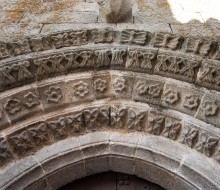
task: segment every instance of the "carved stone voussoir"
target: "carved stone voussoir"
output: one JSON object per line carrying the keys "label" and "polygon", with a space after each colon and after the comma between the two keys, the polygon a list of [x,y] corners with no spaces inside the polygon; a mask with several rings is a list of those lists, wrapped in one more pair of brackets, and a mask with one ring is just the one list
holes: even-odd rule
{"label": "carved stone voussoir", "polygon": [[203,99],[199,108],[199,110],[196,116],[198,118],[205,121],[206,122],[210,123],[218,127],[220,127],[220,105],[219,96],[216,95],[206,94]]}
{"label": "carved stone voussoir", "polygon": [[198,83],[200,85],[204,86],[208,88],[214,89],[219,91],[220,89],[220,70],[219,61],[208,60],[204,60],[199,70],[199,71],[196,83]]}
{"label": "carved stone voussoir", "polygon": [[153,70],[155,65],[155,61],[158,50],[151,48],[153,49],[147,48],[149,49],[128,49],[128,54],[126,64],[126,68],[129,70],[135,71],[144,72],[152,73]]}
{"label": "carved stone voussoir", "polygon": [[199,107],[204,94],[205,93],[201,90],[194,88],[193,88],[190,86],[186,86],[178,84],[175,84],[174,82],[172,83],[166,84],[164,88],[161,100],[161,104],[166,107],[168,108],[175,109],[182,112],[186,113],[193,116],[196,114]]}
{"label": "carved stone voussoir", "polygon": [[164,82],[157,80],[152,80],[152,78],[145,79],[147,78],[145,77],[137,77],[135,81],[133,92],[133,100],[138,101],[150,103],[155,104],[159,104],[161,99],[161,94],[162,96],[164,86]]}
{"label": "carved stone voussoir", "polygon": [[157,62],[155,68],[155,72],[156,74],[160,74],[164,76],[171,77],[193,83],[196,79],[197,71],[198,70],[201,63],[201,59],[197,57],[191,56],[193,57],[185,57],[184,55],[178,54],[172,54],[171,52],[167,52],[159,51],[159,53],[157,56]]}
{"label": "carved stone voussoir", "polygon": [[19,91],[18,92],[13,94],[8,94],[10,95],[1,98],[0,101],[0,102],[8,116],[11,122],[13,123],[23,119],[28,116],[34,115],[41,112],[42,111],[41,102],[39,95],[39,94],[36,88],[27,88],[27,89]]}
{"label": "carved stone voussoir", "polygon": [[156,111],[152,110],[153,111],[150,111],[148,118],[148,125],[147,132],[154,135],[163,136],[172,140],[177,140],[179,136],[180,132],[182,128],[181,120],[179,120],[175,118],[167,116]]}

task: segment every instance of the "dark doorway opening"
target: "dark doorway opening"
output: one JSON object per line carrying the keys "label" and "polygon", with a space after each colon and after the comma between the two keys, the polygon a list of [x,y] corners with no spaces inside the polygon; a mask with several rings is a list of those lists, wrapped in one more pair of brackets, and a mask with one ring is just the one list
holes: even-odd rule
{"label": "dark doorway opening", "polygon": [[136,176],[119,173],[113,172],[106,172],[108,173],[104,173],[98,174],[81,179],[75,181],[59,189],[60,190],[165,190],[165,189],[157,185],[150,182],[137,177]]}

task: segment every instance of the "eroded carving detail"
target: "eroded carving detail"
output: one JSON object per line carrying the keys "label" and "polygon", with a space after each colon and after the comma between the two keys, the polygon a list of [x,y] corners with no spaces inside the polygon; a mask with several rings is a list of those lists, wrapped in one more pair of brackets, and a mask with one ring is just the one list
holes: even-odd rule
{"label": "eroded carving detail", "polygon": [[200,69],[200,71],[198,77],[198,82],[200,85],[210,87],[219,90],[220,84],[220,68],[216,65],[209,61],[204,61]]}
{"label": "eroded carving detail", "polygon": [[25,131],[21,132],[21,133],[14,136],[10,137],[9,142],[11,144],[13,151],[14,152],[19,156],[23,156],[27,154],[30,151],[34,149],[34,145],[32,143],[29,135],[27,131]]}
{"label": "eroded carving detail", "polygon": [[10,56],[10,54],[7,48],[7,44],[3,42],[0,42],[0,59],[2,59],[6,58]]}
{"label": "eroded carving detail", "polygon": [[96,51],[95,53],[97,57],[96,64],[97,62],[97,67],[110,66],[111,61],[109,55],[110,57],[111,52],[108,50],[98,50],[100,51]]}
{"label": "eroded carving detail", "polygon": [[165,74],[166,76],[170,76],[179,79],[179,78],[186,81],[190,82],[194,82],[196,78],[196,68],[198,68],[200,64],[200,61],[193,58],[190,59],[184,58],[180,56],[173,56],[167,55],[160,53],[157,57],[157,63],[155,67],[156,74],[157,73]]}
{"label": "eroded carving detail", "polygon": [[162,133],[163,136],[173,140],[176,140],[177,139],[180,132],[182,126],[180,122],[178,121],[174,121],[174,120],[170,118],[166,118],[165,125],[164,129]]}
{"label": "eroded carving detail", "polygon": [[207,117],[216,115],[216,114],[218,110],[218,106],[216,102],[217,101],[210,101],[208,100],[204,102],[202,106],[203,112],[204,110],[204,115]]}
{"label": "eroded carving detail", "polygon": [[104,92],[107,88],[107,81],[100,78],[99,78],[95,80],[94,83],[94,87],[96,91],[100,92]]}
{"label": "eroded carving detail", "polygon": [[199,104],[199,97],[195,95],[191,94],[192,95],[188,95],[185,97],[184,104],[183,104],[185,108],[192,110],[193,109],[198,108]]}
{"label": "eroded carving detail", "polygon": [[92,39],[94,42],[95,43],[112,43],[114,39],[114,34],[113,30],[109,29],[101,30],[95,29],[91,31],[92,35]]}
{"label": "eroded carving detail", "polygon": [[132,44],[140,45],[144,45],[146,41],[147,37],[147,32],[143,31],[133,30],[123,30],[121,33],[121,43]]}
{"label": "eroded carving detail", "polygon": [[0,167],[1,167],[15,158],[14,157],[12,154],[11,150],[9,148],[7,143],[5,139],[1,138],[0,139]]}
{"label": "eroded carving detail", "polygon": [[112,55],[111,66],[124,66],[124,56],[126,55],[126,51],[125,50],[113,49],[112,51]]}
{"label": "eroded carving detail", "polygon": [[149,115],[148,122],[148,126],[149,124],[147,131],[151,134],[156,135],[160,135],[162,131],[164,128],[165,117],[162,115],[152,112],[150,112]]}
{"label": "eroded carving detail", "polygon": [[199,54],[203,56],[207,56],[212,55],[214,50],[215,50],[216,44],[217,46],[216,42],[212,41],[206,41],[202,39],[189,37],[188,38],[187,37],[183,46],[183,50],[186,52],[197,54]]}
{"label": "eroded carving detail", "polygon": [[195,145],[197,141],[199,132],[197,129],[189,127],[185,127],[181,137],[180,138],[179,142],[180,142],[187,145],[191,148],[193,148]]}
{"label": "eroded carving detail", "polygon": [[15,114],[21,110],[21,101],[18,99],[12,99],[8,100],[4,107],[5,107],[6,111],[11,115]]}
{"label": "eroded carving detail", "polygon": [[43,145],[48,144],[51,139],[50,138],[50,132],[48,128],[46,123],[43,123],[38,126],[33,128],[32,128],[28,130],[29,135],[33,141],[34,145],[38,147],[41,146],[45,146]]}
{"label": "eroded carving detail", "polygon": [[48,126],[51,130],[54,138],[56,140],[62,139],[67,137],[68,133],[67,132],[65,121],[65,118],[61,117],[58,120],[54,121],[48,122]]}
{"label": "eroded carving detail", "polygon": [[129,109],[128,114],[128,121],[127,126],[129,130],[133,130],[142,131],[143,127],[144,118],[146,113],[143,111],[138,111],[138,112],[133,109]]}
{"label": "eroded carving detail", "polygon": [[205,154],[207,157],[211,157],[213,154],[218,143],[218,139],[215,139],[217,138],[207,136],[207,134],[203,133],[201,133],[199,139],[198,143],[195,148],[198,151]]}
{"label": "eroded carving detail", "polygon": [[28,93],[24,95],[23,103],[27,108],[31,108],[35,106],[40,104],[39,99],[39,97],[34,94],[35,93],[29,92]]}
{"label": "eroded carving detail", "polygon": [[62,93],[61,89],[57,87],[53,87],[53,86],[48,89],[50,90],[45,91],[46,98],[48,103],[59,103],[63,96]]}
{"label": "eroded carving detail", "polygon": [[119,108],[115,106],[111,106],[111,114],[110,112],[111,120],[111,127],[122,128],[124,124],[124,120],[123,120],[126,113],[126,107],[119,107]]}
{"label": "eroded carving detail", "polygon": [[172,90],[171,89],[167,90],[163,95],[162,100],[163,101],[168,104],[173,105],[177,102],[179,101],[180,97],[180,95],[178,91]]}
{"label": "eroded carving detail", "polygon": [[178,49],[181,45],[183,41],[183,38],[181,36],[172,34],[158,33],[156,33],[154,42],[154,46],[160,48],[167,48],[173,50],[174,50]]}
{"label": "eroded carving detail", "polygon": [[113,84],[114,91],[118,93],[119,93],[123,92],[126,88],[126,86],[125,82],[126,82],[124,78],[119,78],[115,80]]}
{"label": "eroded carving detail", "polygon": [[19,55],[27,53],[30,53],[31,51],[29,41],[26,39],[22,40],[17,40],[13,41],[10,45],[11,45],[11,49],[13,53],[11,54],[15,55]]}
{"label": "eroded carving detail", "polygon": [[82,131],[84,127],[83,119],[83,115],[82,113],[79,113],[69,116],[66,117],[67,125],[68,131],[69,129],[70,134],[74,134],[82,132]]}
{"label": "eroded carving detail", "polygon": [[141,95],[147,95],[153,98],[157,98],[160,97],[162,90],[161,85],[159,84],[150,84],[147,82],[139,82],[137,85],[138,94]]}
{"label": "eroded carving detail", "polygon": [[109,126],[109,108],[107,107],[103,107],[101,108],[96,108],[88,110],[84,110],[84,119],[86,126],[87,129],[94,130],[98,127],[98,128],[102,127],[106,127]]}
{"label": "eroded carving detail", "polygon": [[75,96],[84,97],[89,93],[88,84],[82,81],[79,81],[77,84],[73,85],[74,93]]}

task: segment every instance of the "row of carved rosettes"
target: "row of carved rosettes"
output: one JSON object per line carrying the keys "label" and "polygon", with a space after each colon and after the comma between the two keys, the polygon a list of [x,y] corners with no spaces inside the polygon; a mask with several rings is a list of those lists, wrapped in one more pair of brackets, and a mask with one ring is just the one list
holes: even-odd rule
{"label": "row of carved rosettes", "polygon": [[154,109],[147,110],[143,108],[132,107],[116,105],[109,106],[107,105],[102,105],[104,106],[92,107],[85,109],[79,110],[70,114],[66,114],[55,118],[33,124],[10,134],[5,137],[0,139],[0,165],[3,166],[13,160],[32,154],[39,149],[43,147],[54,143],[58,141],[69,137],[70,136],[75,136],[82,135],[89,132],[104,130],[113,130],[111,129],[125,130],[129,132],[142,132],[167,138],[174,141],[185,144],[187,146],[200,152],[208,157],[215,157],[218,161],[218,156],[217,149],[219,145],[219,138],[191,124],[187,124],[181,121],[180,119],[161,113]]}
{"label": "row of carved rosettes", "polygon": [[27,54],[33,52],[38,52],[53,49],[59,49],[64,47],[77,46],[84,45],[90,43],[112,43],[117,42],[123,44],[149,46],[166,49],[177,51],[176,50],[188,53],[199,55],[203,57],[214,58],[212,59],[220,60],[220,43],[216,41],[212,40],[207,40],[199,38],[191,37],[184,37],[176,34],[164,33],[151,33],[147,31],[136,30],[128,29],[121,31],[115,31],[109,27],[105,29],[96,29],[72,31],[67,31],[40,36],[32,37],[24,39],[15,40],[11,42],[0,42],[0,59],[3,59],[23,54]]}
{"label": "row of carved rosettes", "polygon": [[188,56],[182,53],[177,54],[169,51],[158,51],[158,49],[148,48],[137,49],[137,48],[128,49],[121,47],[117,47],[110,49],[100,47],[96,49],[70,50],[65,52],[47,55],[43,56],[11,63],[6,63],[0,67],[0,91],[4,91],[8,89],[22,85],[54,76],[77,72],[84,70],[95,69],[113,69],[126,70],[159,75],[177,79],[180,80],[193,83],[195,82],[199,85],[220,91],[220,61],[202,60],[195,56]]}
{"label": "row of carved rosettes", "polygon": [[209,90],[200,89],[186,83],[182,83],[175,80],[167,80],[163,77],[154,76],[145,74],[140,74],[132,72],[106,71],[97,71],[92,74],[90,73],[83,73],[76,75],[69,75],[65,77],[54,78],[47,81],[43,81],[34,86],[25,87],[16,90],[16,92],[12,90],[13,93],[3,93],[0,99],[0,126],[0,130],[2,130],[18,122],[32,116],[40,114],[44,111],[45,113],[61,109],[61,108],[74,106],[84,102],[92,102],[96,100],[107,99],[116,99],[131,100],[136,102],[147,103],[175,110],[182,112],[211,124],[217,127],[220,127],[220,94],[216,93],[210,93]]}

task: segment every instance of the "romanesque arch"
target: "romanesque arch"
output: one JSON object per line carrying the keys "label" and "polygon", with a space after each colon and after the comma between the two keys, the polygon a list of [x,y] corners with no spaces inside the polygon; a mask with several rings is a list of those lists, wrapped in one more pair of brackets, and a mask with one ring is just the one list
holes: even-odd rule
{"label": "romanesque arch", "polygon": [[156,32],[150,32],[145,29],[119,29],[114,25],[105,28],[91,27],[33,36],[0,43],[0,182],[0,189],[42,189],[56,189],[74,180],[97,173],[113,171],[136,175],[159,185],[167,189],[206,189],[210,190],[219,189],[220,163],[220,91],[219,81],[220,71],[220,42],[216,39],[187,36],[172,33]]}

